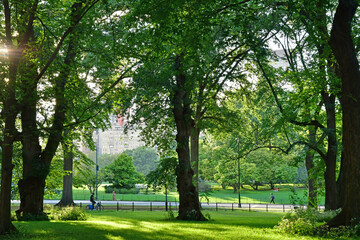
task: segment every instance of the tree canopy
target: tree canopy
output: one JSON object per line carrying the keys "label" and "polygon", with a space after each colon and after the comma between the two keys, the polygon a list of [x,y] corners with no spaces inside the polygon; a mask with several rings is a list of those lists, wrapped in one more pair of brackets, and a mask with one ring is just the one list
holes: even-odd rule
{"label": "tree canopy", "polygon": [[[40,1],[36,0],[23,1],[3,0],[0,9],[0,20],[3,26],[0,30],[0,126],[1,167],[0,235],[15,229],[11,222],[10,203],[14,169],[20,196],[18,215],[43,215],[44,186],[52,184],[51,178],[46,179],[59,162],[59,144],[65,149],[64,161],[69,160],[72,147],[66,136],[70,131],[72,140],[82,140],[93,150],[95,146],[92,136],[94,129],[105,129],[108,125],[109,114],[114,113],[128,117],[128,127],[139,127],[144,141],[162,157],[177,153],[177,185],[180,201],[178,218],[184,220],[206,220],[201,212],[196,179],[200,177],[238,187],[234,181],[235,158],[244,171],[243,182],[262,182],[272,184],[294,179],[296,167],[305,165],[309,178],[309,203],[315,199],[318,179],[324,179],[326,209],[342,208],[342,212],[328,223],[331,228],[360,222],[360,183],[350,184],[360,171],[360,123],[359,16],[357,0],[276,1],[230,0],[205,1],[185,0],[164,1],[160,0],[117,1],[81,0]],[[133,167],[145,174],[155,170],[154,165],[146,160],[155,157],[154,152],[147,152],[143,158],[137,149],[120,156],[104,168],[106,179],[117,187],[130,188],[143,177]],[[203,137],[210,139],[208,147],[200,144]],[[259,175],[260,164],[265,172]],[[292,170],[284,174],[283,168]],[[274,45],[280,49],[274,51]]]}

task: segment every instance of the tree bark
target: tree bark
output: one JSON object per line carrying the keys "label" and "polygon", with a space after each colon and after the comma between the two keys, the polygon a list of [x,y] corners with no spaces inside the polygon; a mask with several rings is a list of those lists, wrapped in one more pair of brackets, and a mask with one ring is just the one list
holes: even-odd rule
{"label": "tree bark", "polygon": [[[35,136],[26,136],[22,139],[24,148],[23,158],[23,178],[19,180],[20,201],[21,199],[20,207],[16,212],[17,216],[38,215],[43,215],[43,201],[46,178],[49,172],[51,162],[54,155],[62,138],[63,127],[65,120],[66,105],[65,92],[65,88],[67,80],[72,70],[77,50],[76,47],[78,42],[78,38],[76,32],[76,27],[70,35],[69,41],[62,69],[55,81],[55,100],[56,98],[55,111],[53,121],[45,149],[41,152],[38,147],[39,140],[39,136],[36,129],[33,124],[29,126],[29,124],[26,119],[22,119],[22,125],[30,128],[29,130],[33,135],[35,132]],[[81,18],[82,7],[82,3],[79,2],[72,5],[71,24],[77,23],[79,18]],[[32,110],[37,108],[31,100],[23,109],[31,109],[29,111],[31,116],[29,120],[33,121],[34,116]]]}
{"label": "tree bark", "polygon": [[182,56],[178,56],[175,63],[175,67],[177,71],[176,77],[176,87],[174,90],[174,95],[172,100],[173,104],[173,111],[177,132],[176,138],[177,146],[176,150],[178,155],[179,166],[177,172],[177,185],[179,193],[179,214],[177,218],[181,220],[190,220],[203,221],[207,219],[202,214],[200,210],[200,205],[194,184],[193,186],[193,175],[194,173],[191,167],[189,142],[191,127],[191,115],[190,100],[188,94],[187,95],[186,76],[182,73],[181,64]]}
{"label": "tree bark", "polygon": [[341,162],[340,167],[339,174],[336,185],[337,184],[338,202],[337,209],[342,208],[344,205],[344,198],[345,192],[344,194],[345,185],[346,185],[344,173],[346,172],[345,169],[344,159],[343,152],[341,154]]}
{"label": "tree bark", "polygon": [[13,151],[13,147],[14,139],[16,131],[15,124],[17,112],[16,109],[17,101],[16,103],[15,92],[16,75],[18,60],[13,58],[9,68],[9,80],[8,85],[6,91],[6,98],[4,102],[3,114],[5,118],[4,138],[1,146],[2,150],[1,175],[1,183],[0,206],[0,235],[6,234],[12,231],[15,231],[16,229],[11,221],[11,193],[12,175],[12,171],[14,166],[12,162]]}
{"label": "tree bark", "polygon": [[360,148],[358,147],[360,143],[360,78],[359,63],[355,51],[354,45],[351,34],[351,23],[359,3],[354,0],[339,0],[339,4],[337,8],[333,22],[330,41],[331,46],[339,66],[342,83],[342,101],[341,99],[343,114],[342,118],[343,124],[343,135],[344,157],[345,173],[344,171],[345,182],[351,182],[351,184],[346,184],[344,191],[344,205],[341,212],[327,223],[329,227],[335,227],[343,225],[355,225],[359,223],[360,217],[360,182],[354,180],[358,179],[360,171]]}
{"label": "tree bark", "polygon": [[[316,181],[317,179],[316,174],[314,171],[314,164],[313,160],[315,152],[315,151],[308,146],[306,146],[305,149],[306,154],[305,159],[305,165],[307,173],[308,179],[308,206],[311,207],[316,207],[318,202],[317,197]],[[308,128],[308,142],[312,145],[317,145],[316,137],[317,127],[313,126],[314,125],[309,125]],[[309,119],[310,117],[310,109],[307,109],[307,115]],[[326,159],[323,160],[326,161]]]}
{"label": "tree bark", "polygon": [[324,102],[326,111],[327,121],[327,150],[325,162],[326,168],[324,175],[325,185],[325,210],[336,210],[338,207],[338,197],[336,179],[336,173],[337,151],[337,147],[336,124],[335,99],[335,95],[329,95],[322,91],[322,98]]}
{"label": "tree bark", "polygon": [[199,189],[199,146],[199,137],[200,131],[197,126],[193,126],[191,130],[191,165],[193,169],[194,173],[194,182],[196,190],[197,195],[198,195]]}
{"label": "tree bark", "polygon": [[308,177],[308,206],[313,208],[316,207],[317,203],[316,179],[313,173],[314,168],[314,164],[313,160],[314,154],[312,150],[307,147],[306,146],[306,151],[305,164]]}
{"label": "tree bark", "polygon": [[[29,56],[26,56],[21,60],[18,72],[20,73],[21,91],[24,96],[20,104],[21,106],[21,116],[22,136],[21,140],[22,144],[23,174],[23,178],[28,176],[32,180],[24,183],[24,180],[20,179],[18,184],[20,196],[20,209],[31,209],[26,213],[33,215],[37,215],[41,213],[40,209],[42,209],[42,197],[37,194],[43,195],[43,191],[41,191],[41,187],[45,188],[45,179],[42,181],[36,178],[36,175],[41,175],[46,174],[47,170],[41,161],[40,157],[41,151],[39,132],[37,128],[36,107],[38,99],[37,86],[38,82],[35,80],[37,75],[36,67],[31,63],[36,54]],[[31,195],[31,201],[25,202],[24,195]],[[22,211],[17,210],[16,212],[18,217],[22,216]],[[30,37],[33,41],[33,36]]]}
{"label": "tree bark", "polygon": [[63,168],[66,173],[67,174],[63,176],[63,188],[62,197],[59,203],[55,205],[62,206],[72,206],[74,205],[73,196],[72,186],[73,168],[73,145],[72,140],[68,139],[70,129],[66,129],[64,132],[64,140],[62,146],[63,144],[64,152],[64,166]]}
{"label": "tree bark", "polygon": [[[3,135],[3,140],[1,143],[2,152],[1,167],[1,182],[0,205],[0,236],[16,230],[15,226],[11,223],[11,195],[12,171],[14,166],[12,162],[13,150],[13,144],[15,140],[16,128],[15,124],[16,122],[16,116],[18,112],[16,97],[16,85],[17,77],[16,75],[19,61],[21,54],[11,54],[8,56],[9,60],[9,67],[8,82],[4,92],[3,109],[2,114],[4,118],[4,123],[5,123]],[[10,8],[8,0],[3,0],[3,4],[5,19],[6,45],[10,52],[17,53],[12,41]]]}

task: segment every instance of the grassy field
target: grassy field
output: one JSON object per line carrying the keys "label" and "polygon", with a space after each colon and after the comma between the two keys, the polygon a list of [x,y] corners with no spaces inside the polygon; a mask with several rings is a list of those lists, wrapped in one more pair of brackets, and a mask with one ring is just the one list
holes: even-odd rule
{"label": "grassy field", "polygon": [[225,240],[229,239],[266,240],[277,239],[275,240],[288,239],[321,239],[314,237],[307,237],[290,235],[277,232],[273,227],[280,220],[283,215],[279,213],[241,212],[210,212],[211,220],[207,222],[192,222],[169,220],[165,212],[129,212],[125,211],[119,212],[114,212],[105,211],[101,212],[89,212],[89,219],[86,221],[52,221],[14,222],[14,225],[20,230],[20,234],[9,236],[4,239],[11,240],[23,240],[28,239],[43,240],[47,239],[56,240],[121,240],[162,239],[166,240],[179,239],[204,239]]}
{"label": "grassy field", "polygon": [[[241,190],[241,199],[242,203],[268,203],[271,191],[275,196],[275,202],[278,204],[290,204],[294,203],[290,200],[290,196],[294,196],[294,192],[290,190],[294,187],[290,185],[278,185],[279,191],[277,192],[272,191],[267,188],[263,187],[256,191],[251,189],[249,186],[244,186],[247,188]],[[228,188],[225,190],[216,185],[212,187],[212,191],[208,197],[209,201],[215,203],[215,202],[222,203],[238,203],[238,193],[234,193],[232,189]],[[150,191],[146,195],[145,190],[141,190],[140,194],[116,194],[116,200],[125,201],[165,201],[165,196],[162,192],[154,193]],[[73,193],[74,200],[88,200],[90,196],[89,190],[85,189],[78,189],[74,188]],[[296,194],[300,201],[301,202],[306,203],[306,189],[302,187],[296,186]],[[105,193],[104,188],[100,187],[98,191],[98,200],[112,200],[112,194]],[[177,192],[171,192],[169,195],[169,201],[178,201],[178,196]],[[59,199],[62,197],[58,195],[59,196],[45,196],[45,199]],[[201,201],[206,202],[206,198],[202,198]],[[324,200],[321,199],[320,203],[323,204]]]}

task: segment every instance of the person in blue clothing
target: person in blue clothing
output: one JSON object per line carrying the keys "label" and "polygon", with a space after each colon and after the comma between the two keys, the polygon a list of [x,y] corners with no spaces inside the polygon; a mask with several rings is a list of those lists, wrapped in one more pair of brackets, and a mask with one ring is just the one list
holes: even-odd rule
{"label": "person in blue clothing", "polygon": [[92,193],[92,195],[90,197],[90,202],[92,203],[93,209],[94,209],[96,201],[94,199],[94,193]]}
{"label": "person in blue clothing", "polygon": [[273,193],[271,193],[270,200],[270,205],[271,203],[275,204],[274,199],[275,199],[275,195],[274,197]]}

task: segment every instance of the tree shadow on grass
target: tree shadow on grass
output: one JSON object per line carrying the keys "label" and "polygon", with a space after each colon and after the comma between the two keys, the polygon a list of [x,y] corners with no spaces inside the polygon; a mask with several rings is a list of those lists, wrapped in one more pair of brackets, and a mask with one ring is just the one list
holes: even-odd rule
{"label": "tree shadow on grass", "polygon": [[[166,220],[164,215],[151,215],[151,213],[143,213],[123,214],[106,213],[103,215],[92,216],[89,221],[70,221],[66,222],[54,221],[48,222],[44,221],[22,222],[14,222],[15,226],[20,230],[20,234],[15,235],[5,239],[13,240],[36,239],[40,240],[44,239],[59,240],[90,240],[94,239],[99,240],[107,240],[123,239],[127,240],[148,239],[229,239],[227,238],[219,238],[219,236],[230,235],[235,231],[239,231],[239,227],[247,228],[249,232],[256,229],[266,229],[272,227],[273,223],[266,224],[266,220],[261,220],[262,215],[255,214],[254,219],[245,214],[245,216],[233,214],[220,217],[214,214],[214,219],[207,222],[181,221],[175,220]],[[241,233],[246,235],[246,239],[274,239],[265,237],[252,237],[250,233]]]}

